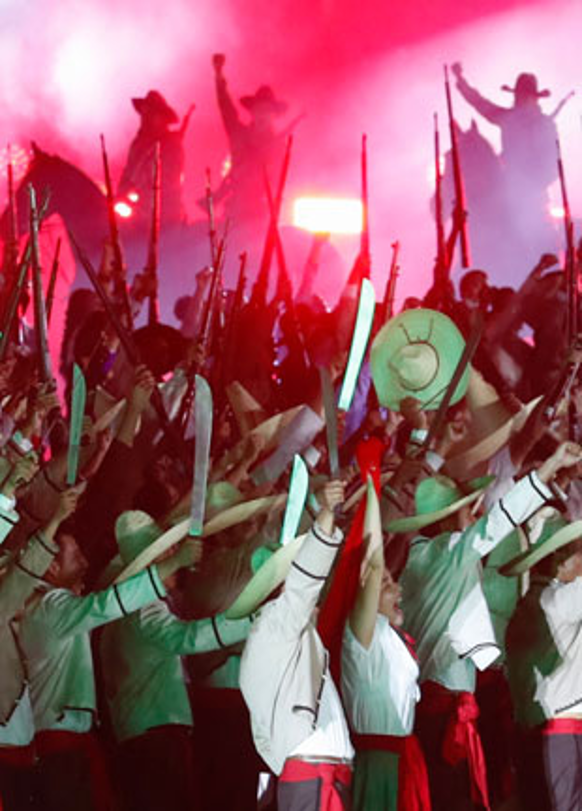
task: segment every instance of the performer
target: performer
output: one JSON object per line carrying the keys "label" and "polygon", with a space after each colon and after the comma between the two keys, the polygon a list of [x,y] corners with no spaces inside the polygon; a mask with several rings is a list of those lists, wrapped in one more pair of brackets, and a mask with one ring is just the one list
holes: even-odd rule
{"label": "performer", "polygon": [[87,562],[76,542],[70,523],[60,525],[55,541],[58,551],[28,604],[19,629],[20,644],[27,662],[36,735],[35,742],[39,756],[39,780],[43,809],[109,809],[111,802],[101,749],[93,731],[93,723],[96,710],[96,695],[90,631],[132,612],[166,594],[164,583],[176,569],[195,563],[200,554],[200,542],[185,543],[171,558],[103,591],[82,595]]}
{"label": "performer", "polygon": [[[500,571],[511,578],[531,570],[530,589],[519,604],[509,624],[507,638],[509,676],[518,727],[518,775],[524,803],[557,810],[575,810],[581,808],[581,655],[581,521],[568,523],[556,516],[545,522],[539,537],[532,546],[502,567]],[[548,795],[550,806],[544,806]]]}
{"label": "performer", "polygon": [[[245,639],[250,625],[249,619],[231,621],[221,616],[184,622],[173,613],[160,593],[155,601],[103,630],[100,646],[103,677],[114,735],[118,743],[117,758],[126,809],[196,809],[195,757],[192,738],[193,718],[183,672],[182,655],[221,650]],[[123,562],[127,566],[150,547],[161,532],[152,518],[141,511],[126,511],[116,521],[116,536]],[[175,584],[167,580],[167,587],[171,589]]]}
{"label": "performer", "polygon": [[401,588],[384,561],[383,548],[380,543],[374,550],[361,579],[358,594],[345,628],[342,652],[342,693],[356,751],[353,787],[353,808],[362,810],[431,809],[425,759],[416,737],[412,735],[416,704],[420,696],[418,684],[419,668],[411,638],[402,631],[403,613],[400,606]]}
{"label": "performer", "polygon": [[159,92],[151,89],[144,98],[132,98],[132,103],[141,118],[139,130],[130,144],[128,155],[118,188],[118,196],[125,196],[135,192],[139,197],[137,211],[143,224],[150,223],[156,142],[160,144],[161,174],[161,223],[181,223],[184,217],[182,193],[184,176],[184,158],[183,139],[190,115],[195,106],[191,106],[179,129],[171,129],[171,125],[178,123],[178,116]]}
{"label": "performer", "polygon": [[298,539],[279,550],[255,575],[250,584],[264,585],[260,598],[250,604],[247,611],[253,611],[259,602],[274,591],[277,580],[265,587],[265,571],[275,572],[277,564],[286,559],[291,566],[280,595],[263,606],[251,629],[241,662],[240,682],[242,691],[250,712],[254,739],[259,754],[278,777],[278,810],[310,809],[315,810],[349,809],[353,751],[339,695],[328,668],[328,657],[315,626],[315,608],[342,541],[341,532],[335,527],[334,508],[343,502],[343,484],[332,480],[316,496],[322,508],[312,529],[300,545]]}
{"label": "performer", "polygon": [[[517,77],[514,87],[503,85],[502,89],[513,94],[515,103],[510,107],[497,105],[483,96],[465,80],[461,63],[457,62],[451,67],[457,81],[457,88],[466,101],[490,122],[500,129],[502,144],[501,158],[506,179],[506,195],[509,215],[512,219],[513,228],[520,239],[526,262],[533,260],[541,253],[553,247],[556,239],[547,216],[548,188],[558,177],[556,141],[558,136],[554,116],[544,113],[539,104],[539,99],[550,96],[550,90],[539,90],[537,78],[533,73],[522,73]],[[533,233],[537,237],[533,245]]]}
{"label": "performer", "polygon": [[288,104],[277,99],[271,87],[263,85],[252,95],[243,96],[239,101],[252,117],[248,124],[243,123],[229,93],[223,71],[226,57],[222,54],[214,54],[212,62],[215,73],[215,81],[218,104],[229,143],[231,168],[214,197],[217,203],[225,196],[229,214],[237,220],[261,217],[265,219],[269,213],[265,195],[264,171],[273,184],[283,156],[285,133],[275,131],[275,119],[285,113]]}
{"label": "performer", "polygon": [[475,522],[469,508],[484,490],[485,482],[476,482],[465,496],[446,476],[424,479],[417,488],[415,496],[417,516],[391,521],[387,530],[400,533],[426,529],[427,535],[415,537],[410,545],[409,556],[402,578],[405,621],[416,640],[420,659],[422,699],[418,707],[416,730],[422,742],[428,765],[432,802],[435,809],[472,808],[489,808],[484,759],[475,721],[479,712],[474,697],[477,668],[484,669],[497,659],[499,652],[481,585],[478,563],[517,526],[553,497],[548,485],[558,471],[574,464],[580,457],[580,448],[571,443],[564,443],[539,469],[522,479],[479,520]]}

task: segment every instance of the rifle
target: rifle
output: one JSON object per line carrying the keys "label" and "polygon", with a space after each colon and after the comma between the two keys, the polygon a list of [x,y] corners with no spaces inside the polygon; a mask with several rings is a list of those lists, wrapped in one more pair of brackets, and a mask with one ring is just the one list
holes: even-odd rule
{"label": "rifle", "polygon": [[394,305],[396,289],[396,284],[399,273],[398,257],[400,246],[398,239],[392,245],[392,259],[384,297],[380,312],[380,319],[379,323],[381,326],[393,317],[394,313]]}
{"label": "rifle", "polygon": [[263,309],[266,303],[269,275],[274,248],[276,244],[277,227],[289,165],[293,140],[294,136],[290,135],[287,140],[286,150],[280,172],[277,190],[271,213],[261,261],[255,284],[251,296],[250,304]]}
{"label": "rifle", "polygon": [[2,272],[5,284],[9,284],[13,283],[17,272],[18,262],[18,244],[16,198],[14,190],[12,158],[11,153],[11,146],[8,144],[8,151],[9,159],[7,165],[7,190],[8,204],[7,208],[8,218],[8,228],[4,251]]}
{"label": "rifle", "polygon": [[30,230],[31,260],[33,287],[36,343],[39,357],[40,376],[41,382],[55,384],[48,344],[47,325],[47,317],[42,287],[42,281],[39,244],[38,240],[39,232],[39,214],[37,206],[35,189],[30,183],[28,187],[30,210]]}
{"label": "rifle", "polygon": [[563,207],[563,217],[565,233],[565,269],[567,286],[568,326],[568,344],[572,346],[580,321],[578,314],[578,298],[576,272],[576,252],[574,242],[574,236],[573,223],[567,191],[563,164],[559,140],[556,141],[557,151],[557,160]]}
{"label": "rifle", "polygon": [[367,134],[362,134],[361,161],[361,191],[362,213],[362,225],[360,251],[363,265],[362,268],[365,275],[370,278],[371,259],[370,248],[369,213],[368,185],[367,162]]}
{"label": "rifle", "polygon": [[435,211],[437,250],[434,272],[434,284],[440,291],[444,286],[449,274],[450,266],[446,248],[443,220],[442,183],[442,176],[440,162],[441,158],[440,145],[440,137],[437,112],[434,115],[434,155],[435,177]]}
{"label": "rifle", "polygon": [[47,324],[50,325],[51,314],[54,301],[54,296],[59,266],[59,259],[62,240],[59,236],[55,249],[47,291],[46,302],[46,310]]}
{"label": "rifle", "polygon": [[160,142],[156,141],[153,171],[153,186],[151,220],[148,253],[144,274],[149,283],[149,296],[148,325],[158,324],[159,320],[158,280],[159,246],[160,224],[161,180],[161,161]]}
{"label": "rifle", "polygon": [[451,151],[455,193],[455,199],[454,218],[459,229],[462,267],[469,268],[471,263],[469,239],[467,217],[468,219],[467,205],[460,160],[455,118],[454,120],[453,107],[447,65],[444,65],[446,95],[451,143]]}
{"label": "rifle", "polygon": [[115,210],[115,202],[104,136],[100,135],[106,195],[110,240],[114,254],[115,282],[115,293],[123,308],[127,328],[130,332],[133,328],[133,319],[130,301],[126,281],[126,274]]}
{"label": "rifle", "polygon": [[206,167],[206,187],[205,192],[209,225],[209,233],[210,251],[211,267],[215,268],[217,254],[216,231],[214,212],[214,203],[211,182],[211,177],[210,168]]}
{"label": "rifle", "polygon": [[243,251],[239,256],[239,273],[237,285],[229,317],[224,345],[223,354],[224,363],[222,368],[221,385],[218,391],[223,391],[226,385],[231,382],[232,376],[232,366],[234,353],[234,349],[240,313],[243,306],[244,292],[246,284],[246,274],[247,252]]}

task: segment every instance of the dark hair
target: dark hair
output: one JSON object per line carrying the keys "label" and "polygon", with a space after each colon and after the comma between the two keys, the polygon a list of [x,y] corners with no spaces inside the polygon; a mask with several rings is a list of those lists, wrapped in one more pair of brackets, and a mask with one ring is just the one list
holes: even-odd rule
{"label": "dark hair", "polygon": [[582,547],[582,543],[581,539],[576,539],[548,555],[536,564],[532,569],[532,573],[550,578],[556,577],[559,567],[563,563],[573,555],[581,551]]}

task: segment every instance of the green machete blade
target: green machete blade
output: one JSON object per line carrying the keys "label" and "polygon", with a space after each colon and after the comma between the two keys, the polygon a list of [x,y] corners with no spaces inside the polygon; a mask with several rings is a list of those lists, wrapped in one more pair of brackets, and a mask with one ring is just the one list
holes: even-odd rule
{"label": "green machete blade", "polygon": [[303,460],[299,454],[295,454],[290,482],[288,498],[285,511],[280,538],[281,545],[284,546],[296,537],[308,491],[308,484],[309,478],[307,468]]}
{"label": "green machete blade", "polygon": [[86,396],[86,384],[84,376],[79,366],[74,363],[73,370],[73,386],[69,435],[69,440],[67,460],[67,466],[66,485],[71,486],[76,483],[78,470],[80,445],[82,430],[83,419],[85,410]]}
{"label": "green machete blade", "polygon": [[374,316],[376,299],[373,285],[369,279],[365,278],[362,281],[357,314],[348,361],[343,382],[338,404],[338,408],[344,411],[349,410],[366,350],[372,327]]}
{"label": "green machete blade", "polygon": [[195,451],[193,484],[192,491],[189,536],[201,536],[203,531],[210,453],[210,448],[212,432],[213,408],[212,392],[208,383],[202,376],[196,375],[195,380],[196,390],[194,407],[195,419]]}

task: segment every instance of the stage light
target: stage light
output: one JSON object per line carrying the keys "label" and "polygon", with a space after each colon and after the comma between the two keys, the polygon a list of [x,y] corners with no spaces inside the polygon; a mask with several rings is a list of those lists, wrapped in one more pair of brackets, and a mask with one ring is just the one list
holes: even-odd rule
{"label": "stage light", "polygon": [[131,217],[133,213],[133,209],[127,202],[123,201],[119,201],[115,204],[114,208],[117,214],[121,217],[125,219]]}
{"label": "stage light", "polygon": [[550,215],[553,219],[564,219],[565,215],[565,211],[563,207],[559,205],[551,205],[548,210]]}
{"label": "stage light", "polygon": [[139,194],[137,191],[132,191],[127,194],[127,196],[128,200],[133,203],[137,203],[140,199]]}
{"label": "stage light", "polygon": [[297,198],[293,205],[293,225],[313,233],[330,234],[360,234],[362,230],[363,220],[362,202],[357,199],[317,197],[313,198]]}

